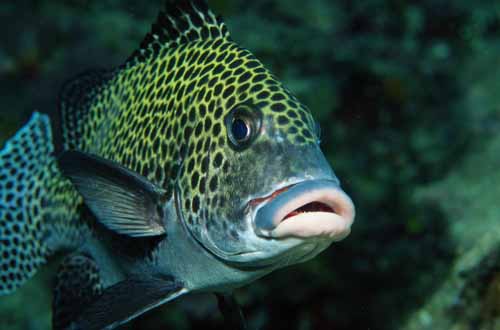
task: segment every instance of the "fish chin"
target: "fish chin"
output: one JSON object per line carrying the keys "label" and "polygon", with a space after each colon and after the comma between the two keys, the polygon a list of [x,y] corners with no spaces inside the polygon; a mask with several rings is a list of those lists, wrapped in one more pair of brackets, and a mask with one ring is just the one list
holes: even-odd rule
{"label": "fish chin", "polygon": [[340,188],[337,180],[327,179],[320,179],[316,180],[305,180],[282,187],[263,197],[253,199],[247,205],[247,222],[252,229],[244,238],[248,245],[260,252],[257,254],[239,256],[248,263],[264,263],[286,265],[303,262],[315,256],[325,249],[334,242],[342,240],[349,235],[354,218],[355,212],[352,201]]}
{"label": "fish chin", "polygon": [[243,207],[239,221],[221,218],[211,222],[225,223],[226,229],[221,231],[221,226],[212,226],[208,230],[205,226],[199,236],[194,236],[205,249],[220,260],[235,267],[242,268],[266,268],[274,269],[306,261],[315,256],[325,249],[331,244],[344,238],[350,233],[350,228],[354,218],[354,207],[351,200],[339,187],[337,180],[322,179],[320,180],[305,180],[284,186],[267,195],[250,200],[247,205]]}
{"label": "fish chin", "polygon": [[263,237],[258,235],[252,225],[254,219],[249,215],[246,220],[249,225],[247,231],[240,233],[238,243],[234,245],[234,251],[229,251],[224,249],[228,245],[222,246],[215,244],[221,240],[212,240],[210,235],[207,235],[207,239],[203,245],[209,251],[221,260],[237,268],[252,269],[262,269],[267,268],[271,270],[299,263],[304,262],[314,257],[330,246],[336,240],[328,235],[319,235],[312,237],[306,237],[292,236],[280,238],[268,237]]}

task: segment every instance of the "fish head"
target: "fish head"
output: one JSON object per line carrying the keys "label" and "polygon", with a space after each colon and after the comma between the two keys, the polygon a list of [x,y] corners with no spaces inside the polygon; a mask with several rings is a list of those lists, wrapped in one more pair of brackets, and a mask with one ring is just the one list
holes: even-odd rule
{"label": "fish head", "polygon": [[194,120],[192,134],[187,143],[185,155],[177,184],[177,200],[179,212],[187,229],[204,248],[225,262],[241,266],[278,267],[307,260],[322,251],[334,241],[341,240],[349,234],[354,217],[354,204],[340,187],[339,182],[319,147],[319,129],[309,110],[272,74],[249,52],[230,40],[220,40],[203,44],[204,66],[211,77],[197,84],[202,96],[189,104],[199,115]]}

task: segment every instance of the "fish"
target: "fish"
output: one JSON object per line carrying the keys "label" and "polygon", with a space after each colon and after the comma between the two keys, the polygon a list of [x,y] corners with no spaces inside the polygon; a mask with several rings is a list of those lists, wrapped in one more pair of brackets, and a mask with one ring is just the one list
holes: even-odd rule
{"label": "fish", "polygon": [[[114,69],[98,69],[85,72],[64,84],[59,97],[60,126],[54,127],[53,118],[38,112],[8,141],[0,152],[0,295],[10,294],[23,285],[53,254],[64,255],[55,278],[52,321],[54,329],[113,329],[132,320],[147,311],[187,294],[215,292],[224,315],[238,327],[244,327],[241,314],[231,292],[281,268],[310,260],[334,243],[349,236],[356,209],[321,151],[319,126],[306,106],[248,50],[233,40],[222,17],[215,15],[204,0],[169,0],[139,47],[122,65]],[[62,141],[59,146],[52,137],[55,129],[61,131]]]}

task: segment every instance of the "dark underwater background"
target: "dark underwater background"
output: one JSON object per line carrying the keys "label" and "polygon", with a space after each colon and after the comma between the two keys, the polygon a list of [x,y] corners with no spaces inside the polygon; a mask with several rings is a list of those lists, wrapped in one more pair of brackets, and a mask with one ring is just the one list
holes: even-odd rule
{"label": "dark underwater background", "polygon": [[[310,108],[322,126],[322,147],[343,185],[358,207],[352,234],[345,240],[334,245],[312,261],[278,271],[236,292],[251,329],[418,330],[500,330],[500,133],[500,1],[385,0],[337,1],[331,0],[211,0],[211,8],[224,16],[234,39],[253,52]],[[119,65],[133,52],[149,29],[163,1],[73,0],[64,1],[6,0],[0,2],[0,140],[2,145],[29,117],[33,110],[53,114],[57,109],[57,94],[63,82],[82,71],[96,67],[108,68]],[[0,297],[0,330],[50,329],[51,285],[57,258],[13,296]],[[166,305],[146,314],[133,323],[132,329],[222,329],[223,323],[213,297],[197,296]]]}

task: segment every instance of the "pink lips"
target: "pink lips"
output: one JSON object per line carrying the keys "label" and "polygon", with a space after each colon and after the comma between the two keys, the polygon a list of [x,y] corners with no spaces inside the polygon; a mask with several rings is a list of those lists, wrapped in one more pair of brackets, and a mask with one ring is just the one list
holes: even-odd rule
{"label": "pink lips", "polygon": [[340,240],[346,237],[350,232],[350,228],[353,222],[355,214],[354,206],[350,198],[335,184],[326,180],[303,182],[280,189],[265,197],[252,200],[249,204],[252,208],[262,207],[257,212],[254,220],[256,233],[260,236],[270,238],[285,238],[289,237],[306,238],[328,238],[334,240]]}

